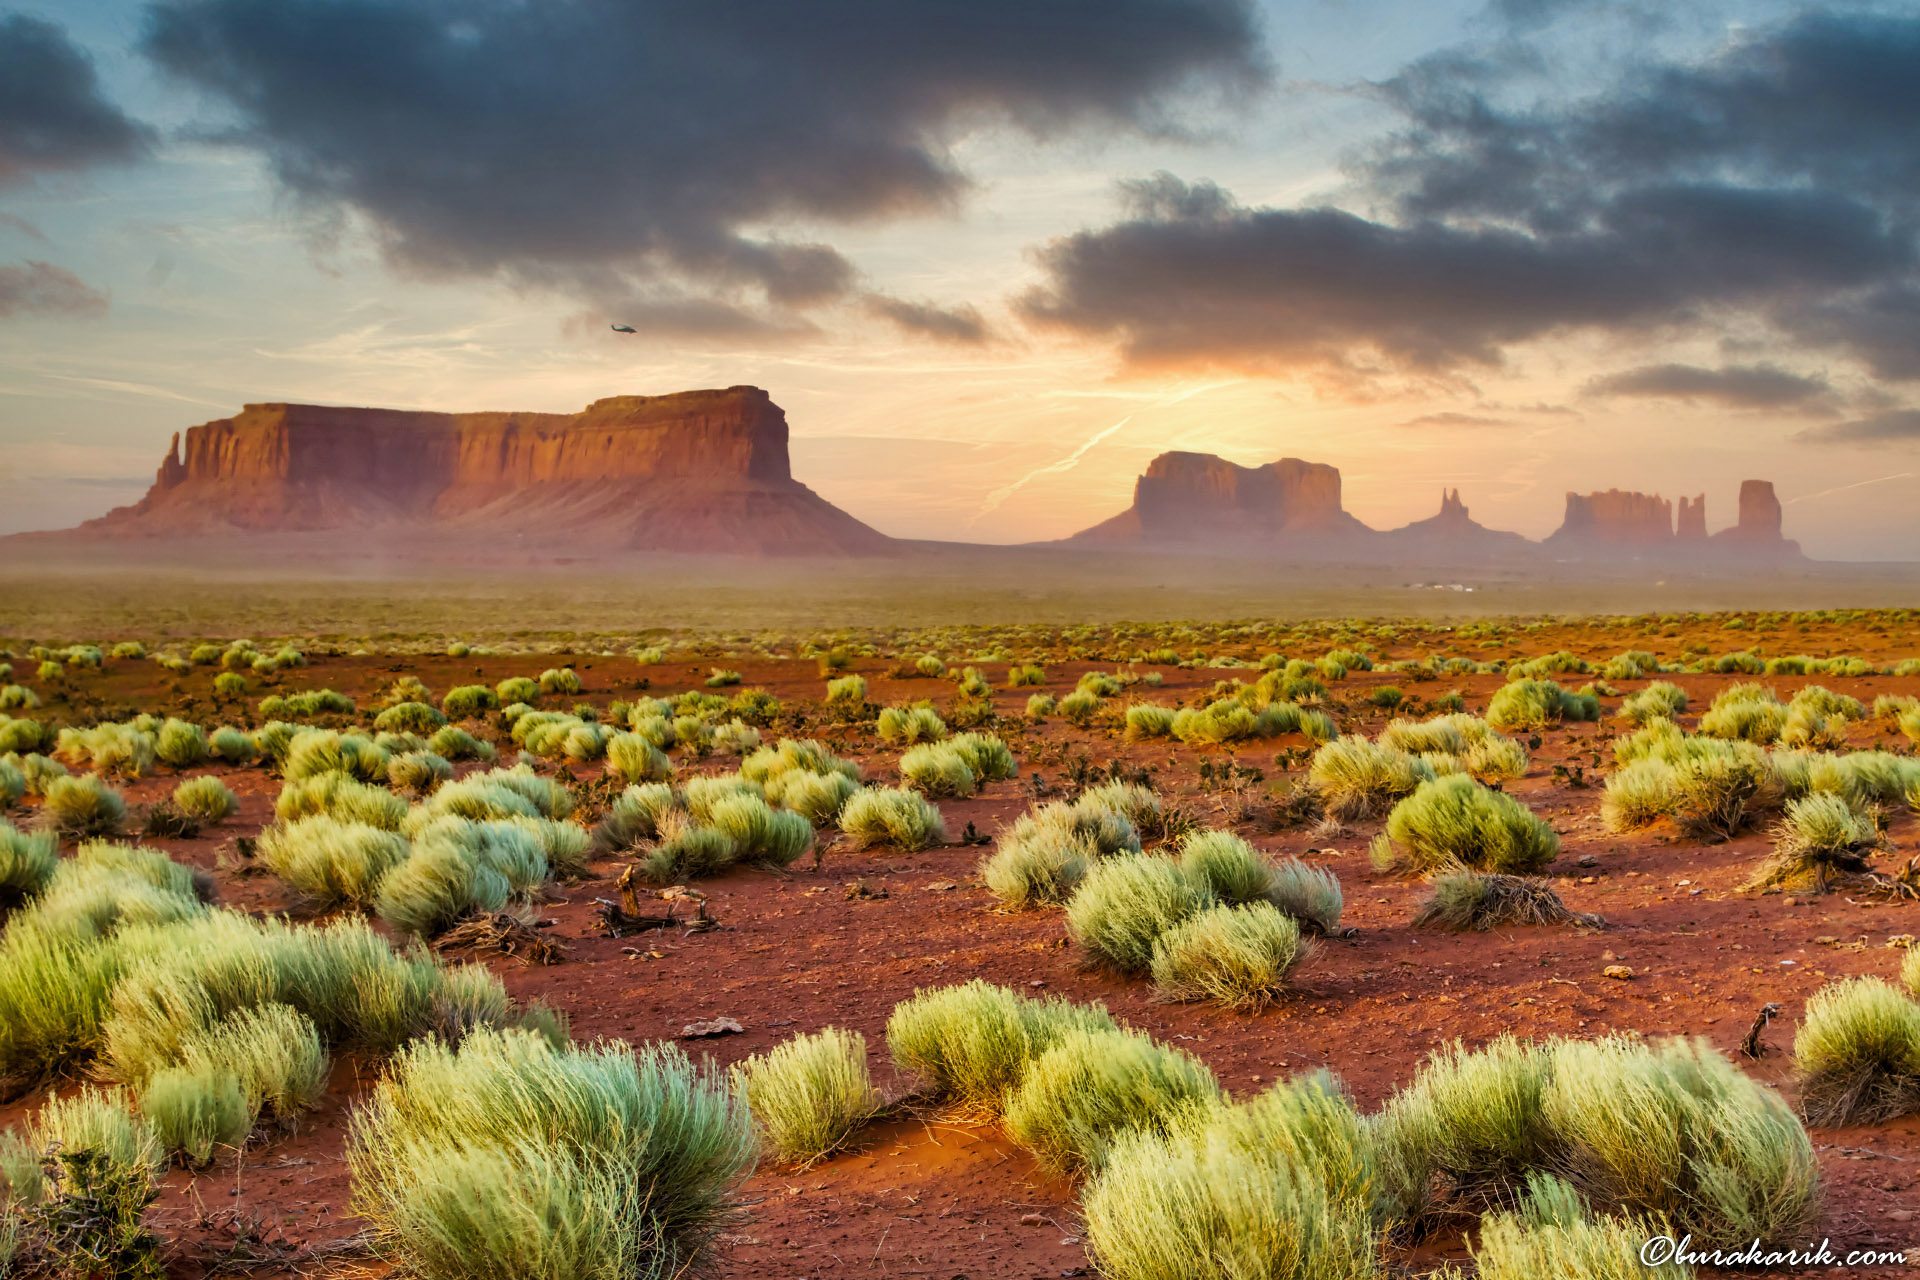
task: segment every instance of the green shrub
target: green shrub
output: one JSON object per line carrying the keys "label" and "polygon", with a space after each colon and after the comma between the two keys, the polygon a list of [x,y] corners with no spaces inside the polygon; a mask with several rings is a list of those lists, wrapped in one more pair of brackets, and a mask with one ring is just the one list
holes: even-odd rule
{"label": "green shrub", "polygon": [[1020,815],[998,838],[996,852],[981,863],[981,874],[989,888],[1002,904],[1017,910],[1065,902],[1091,862],[1121,852],[1140,852],[1140,842],[1134,825],[1127,814],[1107,803],[1104,797],[1090,792],[1071,803],[1053,803]]}
{"label": "green shrub", "polygon": [[1764,746],[1777,740],[1785,728],[1788,712],[1771,691],[1757,684],[1737,683],[1721,689],[1699,721],[1699,732],[1712,737],[1746,741]]}
{"label": "green shrub", "polygon": [[1126,738],[1131,741],[1167,737],[1172,733],[1175,716],[1173,709],[1145,703],[1131,705],[1126,712]]}
{"label": "green shrub", "polygon": [[947,674],[946,664],[935,655],[927,654],[916,658],[913,667],[913,673],[921,677],[936,678],[944,678]]}
{"label": "green shrub", "polygon": [[1495,1198],[1549,1158],[1552,1140],[1542,1108],[1553,1065],[1552,1051],[1503,1035],[1476,1052],[1457,1044],[1430,1055],[1410,1083],[1390,1098],[1375,1122],[1383,1149],[1383,1172],[1397,1215],[1412,1221],[1453,1199],[1476,1204]]}
{"label": "green shrub", "polygon": [[53,736],[49,731],[50,727],[32,719],[16,718],[0,715],[0,752],[25,754],[37,751],[51,744]]}
{"label": "green shrub", "polygon": [[353,1211],[371,1225],[379,1253],[427,1280],[461,1280],[484,1275],[628,1277],[680,1275],[707,1265],[709,1246],[730,1217],[729,1194],[752,1165],[755,1146],[751,1115],[722,1079],[695,1069],[675,1046],[555,1048],[536,1035],[477,1031],[455,1049],[436,1041],[419,1041],[398,1055],[372,1096],[354,1117],[348,1149]]}
{"label": "green shrub", "polygon": [[1807,884],[1822,893],[1834,875],[1866,871],[1869,857],[1885,843],[1873,819],[1853,807],[1841,796],[1819,792],[1788,803],[1784,818],[1775,834],[1773,852],[1750,887]]}
{"label": "green shrub", "polygon": [[234,815],[238,809],[238,799],[222,780],[211,775],[204,775],[181,782],[172,793],[172,802],[176,809],[198,822],[209,825],[221,822]]}
{"label": "green shrub", "polygon": [[1672,1261],[1651,1265],[1641,1262],[1641,1247],[1659,1228],[1640,1219],[1593,1218],[1576,1190],[1564,1181],[1544,1174],[1529,1176],[1519,1212],[1497,1212],[1484,1219],[1472,1255],[1480,1280],[1531,1280],[1545,1276],[1579,1277],[1583,1280],[1692,1280],[1692,1268]]}
{"label": "green shrub", "polygon": [[497,752],[492,744],[479,739],[465,729],[455,725],[447,725],[433,733],[427,742],[426,749],[450,761],[461,760],[476,760],[492,764],[497,758]]}
{"label": "green shrub", "polygon": [[542,690],[540,683],[535,679],[523,676],[502,678],[494,687],[494,693],[497,699],[497,705],[503,706],[515,703],[533,703],[540,697]]}
{"label": "green shrub", "polygon": [[321,813],[267,829],[260,837],[255,852],[260,861],[316,906],[329,908],[345,905],[365,908],[373,904],[386,875],[409,858],[408,840],[390,830]]}
{"label": "green shrub", "polygon": [[378,881],[376,904],[379,917],[401,933],[425,939],[435,936],[469,913],[490,914],[503,910],[511,899],[529,897],[551,874],[546,850],[537,833],[512,821],[471,819],[449,816],[438,818],[414,834],[410,854]]}
{"label": "green shrub", "polygon": [[424,795],[453,778],[452,764],[443,757],[426,750],[415,750],[393,755],[389,760],[388,782],[393,787],[417,796]]}
{"label": "green shrub", "polygon": [[[242,1008],[181,1038],[176,1060],[195,1072],[231,1071],[246,1102],[250,1129],[264,1110],[289,1127],[298,1116],[315,1105],[326,1088],[331,1062],[315,1021],[287,1003],[271,1002]],[[462,971],[456,970],[444,975],[443,990]]]}
{"label": "green shrub", "polygon": [[197,725],[181,720],[169,718],[161,726],[156,735],[155,750],[160,760],[176,768],[189,768],[205,762],[212,752],[206,734]]}
{"label": "green shrub", "polygon": [[448,723],[446,715],[423,701],[404,701],[387,707],[378,714],[373,723],[374,729],[384,732],[404,732],[419,735],[429,735]]}
{"label": "green shrub", "polygon": [[1235,906],[1219,905],[1181,920],[1153,940],[1151,970],[1155,991],[1164,999],[1179,1001],[1209,1000],[1229,1009],[1258,1011],[1280,995],[1290,974],[1311,951],[1311,944],[1302,938],[1299,923],[1264,900]]}
{"label": "green shrub", "polygon": [[408,813],[406,802],[386,789],[358,781],[344,773],[323,773],[313,777],[284,785],[276,800],[275,815],[282,822],[292,822],[304,818],[323,815],[389,830],[399,830]]}
{"label": "green shrub", "polygon": [[1265,898],[1273,883],[1274,869],[1272,864],[1243,839],[1231,831],[1202,829],[1190,833],[1180,841],[1180,867],[1192,883],[1202,886],[1218,901],[1233,906]]}
{"label": "green shrub", "polygon": [[1352,820],[1376,814],[1434,776],[1431,764],[1402,751],[1378,745],[1359,735],[1349,735],[1328,742],[1316,751],[1309,767],[1309,780],[1323,796],[1328,812],[1339,820]]}
{"label": "green shrub", "polygon": [[1920,949],[1909,947],[1902,965],[1900,980],[1908,995],[1920,1002]]}
{"label": "green shrub", "polygon": [[1015,688],[1045,685],[1046,673],[1042,667],[1030,664],[1012,664],[1008,668],[1007,688]]}
{"label": "green shrub", "polygon": [[404,827],[410,836],[442,816],[454,816],[478,820],[499,820],[520,817],[563,819],[571,813],[573,801],[570,791],[557,781],[537,775],[524,766],[472,774],[438,789],[429,800],[409,814]]}
{"label": "green shrub", "polygon": [[841,830],[853,838],[854,847],[863,848],[882,843],[892,843],[904,851],[915,852],[948,842],[948,834],[939,809],[911,790],[866,787],[850,796],[841,808],[839,819]]}
{"label": "green shrub", "polygon": [[654,884],[667,885],[717,874],[735,862],[739,855],[738,844],[727,832],[698,822],[679,811],[672,811],[662,820],[656,841],[639,865],[645,878]]}
{"label": "green shrub", "polygon": [[1805,1129],[1775,1092],[1749,1078],[1703,1042],[1673,1042],[1653,1048],[1625,1038],[1557,1043],[1543,1109],[1570,1180],[1594,1201],[1666,1221],[1712,1246],[1740,1247],[1753,1240],[1792,1241],[1807,1238],[1819,1210],[1819,1166]]}
{"label": "green shrub", "polygon": [[1660,670],[1660,664],[1652,653],[1640,650],[1629,650],[1604,663],[1600,673],[1603,678],[1610,680],[1637,680]]}
{"label": "green shrub", "polygon": [[1647,757],[1634,760],[1608,775],[1601,807],[1602,820],[1608,829],[1617,832],[1627,832],[1650,826],[1671,815],[1675,801],[1674,765],[1662,759]]}
{"label": "green shrub", "polygon": [[709,675],[704,682],[708,688],[718,688],[739,685],[744,677],[738,671],[716,667],[711,669]]}
{"label": "green shrub", "polygon": [[1067,695],[1057,702],[1057,712],[1070,723],[1082,728],[1089,727],[1104,704],[1101,698],[1092,691],[1081,689]]}
{"label": "green shrub", "polygon": [[903,779],[929,796],[971,796],[977,788],[977,780],[966,755],[948,742],[922,743],[909,749],[901,756],[900,769]]}
{"label": "green shrub", "polygon": [[214,757],[231,764],[242,765],[251,763],[260,753],[252,736],[241,730],[228,726],[222,726],[213,732],[209,744],[211,753]]}
{"label": "green shrub", "polygon": [[1083,947],[1091,961],[1123,973],[1143,973],[1151,967],[1155,939],[1175,925],[1215,904],[1211,893],[1203,883],[1197,883],[1175,862],[1143,855],[1121,855],[1101,861],[1088,869],[1066,906],[1066,922],[1070,936]]}
{"label": "green shrub", "polygon": [[1032,720],[1039,721],[1056,712],[1058,708],[1057,701],[1053,695],[1045,692],[1030,695],[1025,708],[1025,715]]}
{"label": "green shrub", "polygon": [[1343,893],[1337,876],[1327,869],[1309,866],[1298,859],[1289,857],[1274,864],[1271,880],[1265,894],[1265,900],[1309,930],[1324,936],[1332,936],[1338,932],[1344,905]]}
{"label": "green shrub", "polygon": [[1098,1171],[1115,1139],[1129,1133],[1163,1131],[1185,1110],[1219,1099],[1220,1087],[1206,1065],[1192,1055],[1157,1044],[1145,1034],[1123,1030],[1070,1030],[1035,1058],[1007,1098],[1004,1124],[1012,1139],[1033,1151],[1043,1164],[1060,1172]]}
{"label": "green shrub", "polygon": [[51,880],[58,864],[57,842],[51,831],[24,832],[0,820],[0,912],[6,911],[41,892]]}
{"label": "green shrub", "polygon": [[1590,721],[1599,718],[1599,702],[1592,694],[1568,692],[1555,681],[1523,678],[1509,682],[1495,693],[1489,703],[1486,719],[1494,728],[1505,731],[1543,729],[1565,720]]}
{"label": "green shrub", "polygon": [[1920,1005],[1878,978],[1854,978],[1824,985],[1809,1001],[1794,1046],[1804,1112],[1811,1123],[1826,1128],[1878,1123],[1920,1110]]}
{"label": "green shrub", "polygon": [[733,1068],[734,1076],[777,1162],[804,1169],[847,1147],[859,1129],[883,1108],[883,1101],[872,1084],[867,1064],[865,1038],[859,1034],[829,1027],[815,1034],[794,1037],[766,1053],[750,1057]]}
{"label": "green shrub", "polygon": [[[580,677],[571,667],[548,668],[538,677],[538,687],[541,693],[568,696],[578,695],[583,687]],[[731,683],[739,683],[737,679]]]}
{"label": "green shrub", "polygon": [[642,735],[635,733],[616,733],[606,740],[605,749],[608,773],[630,783],[663,781],[672,775],[673,764],[667,755]]}
{"label": "green shrub", "polygon": [[322,689],[297,692],[283,696],[271,696],[261,701],[258,710],[263,719],[297,719],[304,720],[327,714],[343,715],[350,714],[355,710],[353,700],[331,689]]}
{"label": "green shrub", "polygon": [[23,710],[37,709],[41,704],[39,697],[32,690],[17,684],[7,684],[0,687],[0,711]]}
{"label": "green shrub", "polygon": [[24,773],[8,756],[0,755],[0,812],[9,809],[24,797],[27,787],[27,781]]}
{"label": "green shrub", "polygon": [[1559,841],[1549,825],[1509,795],[1489,790],[1465,776],[1455,775],[1424,782],[1391,811],[1384,831],[1391,842],[1406,851],[1407,860],[1418,873],[1460,868],[1515,874],[1536,871],[1553,861],[1559,851]]}
{"label": "green shrub", "polygon": [[1384,1274],[1378,1255],[1379,1224],[1373,1208],[1377,1174],[1369,1129],[1331,1079],[1322,1074],[1277,1087],[1249,1102],[1232,1106],[1216,1103],[1182,1107],[1165,1134],[1142,1129],[1117,1136],[1083,1195],[1088,1248],[1102,1275],[1118,1280],[1224,1280],[1258,1276],[1266,1280],[1321,1280],[1324,1276],[1364,1280]]}
{"label": "green shrub", "polygon": [[386,781],[389,759],[388,753],[366,736],[323,729],[302,729],[291,739],[282,768],[283,777],[290,782],[301,781],[325,773],[343,773],[364,782],[373,783]]}
{"label": "green shrub", "polygon": [[728,796],[715,801],[708,807],[707,822],[733,840],[736,858],[741,861],[771,867],[785,867],[805,853],[813,844],[814,832],[812,824],[804,815],[772,808],[758,795],[748,793]]}
{"label": "green shrub", "polygon": [[1638,727],[1656,719],[1672,720],[1688,708],[1688,696],[1685,690],[1669,682],[1655,681],[1622,701],[1620,713],[1622,718]]}
{"label": "green shrub", "polygon": [[501,702],[494,690],[483,685],[469,685],[451,688],[442,700],[441,709],[450,720],[460,720],[476,718],[488,712],[500,709]]}
{"label": "green shrub", "polygon": [[217,1147],[238,1149],[252,1130],[254,1119],[236,1076],[230,1071],[216,1068],[204,1071],[178,1067],[162,1070],[149,1079],[140,1096],[140,1109],[159,1142],[168,1150],[180,1152],[191,1165],[202,1166],[210,1162]]}
{"label": "green shrub", "polygon": [[864,704],[867,698],[868,688],[867,683],[863,677],[857,674],[832,679],[827,684],[826,701],[831,704],[837,704],[858,706]]}
{"label": "green shrub", "polygon": [[920,706],[882,708],[876,723],[876,732],[882,740],[897,745],[934,741],[946,737],[948,732],[946,724],[931,708]]}
{"label": "green shrub", "polygon": [[1080,1005],[1060,999],[1033,1000],[976,979],[960,985],[916,991],[914,997],[895,1006],[886,1031],[890,1053],[898,1068],[919,1078],[925,1091],[966,1118],[989,1119],[1002,1114],[1009,1091],[1024,1078],[1031,1063],[1068,1033],[1117,1030],[1116,1025],[1101,1005]]}
{"label": "green shrub", "polygon": [[593,834],[595,847],[604,852],[629,850],[660,835],[660,822],[676,805],[672,789],[663,783],[628,786],[609,807]]}
{"label": "green shrub", "polygon": [[43,816],[65,838],[84,838],[111,835],[119,832],[126,818],[126,806],[121,796],[97,777],[88,775],[55,777],[47,783],[44,790]]}

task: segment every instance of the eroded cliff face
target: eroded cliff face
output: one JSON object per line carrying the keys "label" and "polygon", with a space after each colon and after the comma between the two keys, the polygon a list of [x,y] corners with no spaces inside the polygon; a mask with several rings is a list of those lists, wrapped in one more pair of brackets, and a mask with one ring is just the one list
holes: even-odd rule
{"label": "eroded cliff face", "polygon": [[1683,495],[1679,500],[1676,528],[1676,537],[1684,541],[1704,541],[1707,537],[1705,495],[1702,494],[1690,500]]}
{"label": "eroded cliff face", "polygon": [[1332,466],[1287,457],[1261,467],[1244,467],[1212,454],[1170,452],[1156,457],[1136,482],[1133,506],[1124,513],[1074,536],[1074,541],[1176,543],[1263,541],[1278,538],[1364,535],[1372,532],[1342,509],[1340,471]]}
{"label": "eroded cliff face", "polygon": [[1656,494],[1612,489],[1588,494],[1566,493],[1566,513],[1562,525],[1547,540],[1548,544],[1572,542],[1630,546],[1654,545],[1669,541],[1674,537],[1673,507],[1670,501]]}
{"label": "eroded cliff face", "polygon": [[1713,536],[1712,543],[1717,549],[1743,557],[1778,557],[1795,558],[1800,556],[1799,544],[1782,536],[1783,508],[1769,480],[1743,480],[1740,492],[1737,524]]}
{"label": "eroded cliff face", "polygon": [[249,405],[237,416],[204,424],[177,436],[146,498],[82,526],[82,532],[104,536],[159,536],[244,531],[289,531],[422,525],[527,538],[612,540],[619,547],[816,554],[869,553],[889,549],[891,541],[824,501],[790,476],[785,414],[757,387],[737,387],[660,396],[621,396],[596,401],[578,414],[491,412],[461,414],[289,404]]}

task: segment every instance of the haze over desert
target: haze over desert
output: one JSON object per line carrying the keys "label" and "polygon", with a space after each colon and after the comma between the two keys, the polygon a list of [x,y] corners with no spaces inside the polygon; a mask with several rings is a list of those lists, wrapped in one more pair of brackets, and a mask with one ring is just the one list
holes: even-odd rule
{"label": "haze over desert", "polygon": [[1097,0],[708,0],[0,0],[0,1279],[815,1280],[1663,1280],[1920,1275],[1920,5],[1914,0]]}

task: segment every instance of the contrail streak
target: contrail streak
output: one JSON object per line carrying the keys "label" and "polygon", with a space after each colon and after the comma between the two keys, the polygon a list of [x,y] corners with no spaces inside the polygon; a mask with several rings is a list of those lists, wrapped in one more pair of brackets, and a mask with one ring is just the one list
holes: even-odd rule
{"label": "contrail streak", "polygon": [[[1128,424],[1134,415],[1129,415],[1112,426],[1099,432],[1064,458],[1034,469],[1011,483],[989,493],[981,506],[967,522],[969,528],[1002,505],[1008,499],[1038,477],[1072,470],[1088,452]],[[1168,407],[1208,391],[1236,384],[1240,379],[1234,379],[1223,383],[1203,384],[1173,394],[1151,405],[1151,409]]]}
{"label": "contrail streak", "polygon": [[1920,473],[1912,472],[1901,472],[1887,475],[1803,495],[1788,500],[1782,505],[1789,505],[1887,481],[1905,478],[1913,478]]}
{"label": "contrail streak", "polygon": [[1133,417],[1129,415],[1113,425],[1097,433],[1067,456],[1050,464],[1032,470],[1013,482],[991,492],[981,507],[968,521],[969,527],[995,510],[1016,492],[1038,477],[1072,470],[1085,454],[1128,424]]}

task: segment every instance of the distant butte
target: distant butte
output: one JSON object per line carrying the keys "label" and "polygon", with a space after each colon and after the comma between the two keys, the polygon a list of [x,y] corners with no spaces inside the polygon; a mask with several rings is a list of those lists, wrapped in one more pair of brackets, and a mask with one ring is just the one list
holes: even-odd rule
{"label": "distant butte", "polygon": [[1299,559],[1337,559],[1357,562],[1530,560],[1550,556],[1555,559],[1632,560],[1657,555],[1699,559],[1799,560],[1799,545],[1781,536],[1781,508],[1768,481],[1743,482],[1738,525],[1710,537],[1706,533],[1705,496],[1680,499],[1678,530],[1673,503],[1660,495],[1619,490],[1567,495],[1564,524],[1541,544],[1512,532],[1492,530],[1473,520],[1457,489],[1443,491],[1439,513],[1386,533],[1376,531],[1343,510],[1341,473],[1333,466],[1287,457],[1261,467],[1244,467],[1209,453],[1169,452],[1156,457],[1136,482],[1133,504],[1126,510],[1065,540],[1065,546],[1273,553]]}
{"label": "distant butte", "polygon": [[80,525],[75,537],[116,539],[334,530],[397,535],[413,530],[573,545],[583,552],[642,549],[747,554],[868,555],[892,552],[893,541],[822,499],[790,475],[786,416],[762,389],[740,386],[657,396],[619,396],[596,401],[578,414],[507,412],[454,413],[262,403],[178,434],[145,498]]}

